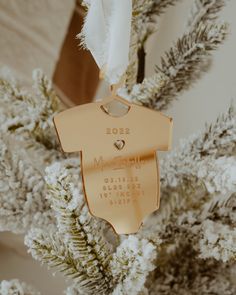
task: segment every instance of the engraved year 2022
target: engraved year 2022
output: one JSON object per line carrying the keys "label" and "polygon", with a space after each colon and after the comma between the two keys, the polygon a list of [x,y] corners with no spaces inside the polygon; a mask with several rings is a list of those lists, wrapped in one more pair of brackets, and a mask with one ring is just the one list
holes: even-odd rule
{"label": "engraved year 2022", "polygon": [[109,135],[126,135],[130,134],[130,128],[125,128],[122,127],[118,128],[106,128],[106,134]]}

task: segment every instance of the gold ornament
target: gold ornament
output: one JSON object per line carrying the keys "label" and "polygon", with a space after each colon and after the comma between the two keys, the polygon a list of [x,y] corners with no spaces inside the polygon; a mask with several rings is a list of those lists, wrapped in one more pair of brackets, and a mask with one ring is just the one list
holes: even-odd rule
{"label": "gold ornament", "polygon": [[118,96],[114,93],[102,101],[81,105],[64,111],[54,116],[54,121],[63,152],[71,153],[80,151],[83,185],[88,207],[92,215],[102,218],[109,222],[118,234],[128,234],[137,232],[144,218],[152,212],[158,209],[160,201],[159,172],[156,150],[164,151],[169,150],[171,144],[172,130],[172,119],[158,112],[136,104],[130,103]]}

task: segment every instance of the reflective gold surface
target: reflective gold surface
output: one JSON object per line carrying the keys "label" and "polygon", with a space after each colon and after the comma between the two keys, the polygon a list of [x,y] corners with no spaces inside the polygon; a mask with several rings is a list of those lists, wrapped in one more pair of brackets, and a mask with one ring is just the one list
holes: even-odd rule
{"label": "reflective gold surface", "polygon": [[[90,212],[95,216],[105,219],[110,223],[118,234],[127,234],[137,232],[144,218],[159,207],[159,201],[160,197],[159,188],[159,175],[156,154],[156,150],[168,150],[171,144],[172,124],[172,120],[158,112],[135,104],[131,104],[114,95],[109,98],[104,99],[104,101],[86,104],[69,109],[60,113],[54,117],[54,121],[62,148],[64,152],[72,152],[81,151],[81,161],[84,190]],[[128,112],[120,116],[114,116],[107,111],[107,103],[111,102],[114,107],[114,100],[127,105]],[[102,107],[106,103],[105,112],[103,107]]]}

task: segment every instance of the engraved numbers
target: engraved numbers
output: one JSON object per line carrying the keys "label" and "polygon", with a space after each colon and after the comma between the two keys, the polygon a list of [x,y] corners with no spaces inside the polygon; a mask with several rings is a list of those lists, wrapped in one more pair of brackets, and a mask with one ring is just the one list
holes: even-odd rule
{"label": "engraved numbers", "polygon": [[130,128],[106,128],[106,134],[109,135],[126,135],[130,134]]}
{"label": "engraved numbers", "polygon": [[100,198],[109,202],[110,205],[127,205],[132,203],[137,202],[140,197],[144,197],[144,192],[142,188],[141,184],[137,175],[132,177],[112,177],[104,178],[102,189],[102,190],[99,194]]}
{"label": "engraved numbers", "polygon": [[136,176],[132,177],[120,177],[112,178],[114,177],[106,178],[104,180],[105,183],[109,183],[120,182],[118,183],[125,182],[138,182],[138,177]]}

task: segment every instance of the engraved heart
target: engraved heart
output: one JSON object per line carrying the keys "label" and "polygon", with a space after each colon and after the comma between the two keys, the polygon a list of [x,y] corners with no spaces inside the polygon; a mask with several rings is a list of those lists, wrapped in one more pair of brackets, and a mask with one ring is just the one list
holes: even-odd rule
{"label": "engraved heart", "polygon": [[118,150],[122,150],[123,149],[125,145],[125,141],[123,140],[116,140],[114,144],[114,145]]}

